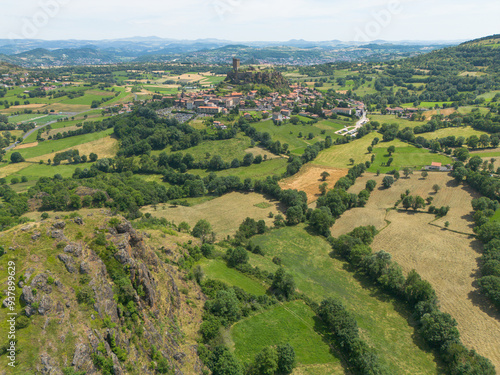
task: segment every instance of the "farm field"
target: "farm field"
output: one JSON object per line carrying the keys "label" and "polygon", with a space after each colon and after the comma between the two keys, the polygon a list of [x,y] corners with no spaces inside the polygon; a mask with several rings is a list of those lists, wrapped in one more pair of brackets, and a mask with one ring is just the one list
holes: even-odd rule
{"label": "farm field", "polygon": [[328,369],[328,374],[344,374],[340,359],[331,351],[329,346],[324,340],[317,330],[318,325],[313,311],[301,301],[294,301],[276,305],[269,309],[238,322],[231,327],[229,346],[234,347],[235,355],[243,362],[249,363],[253,360],[256,354],[266,346],[287,343],[293,346],[296,353],[297,367],[293,374],[318,366]]}
{"label": "farm field", "polygon": [[486,132],[473,129],[473,128],[468,126],[466,127],[462,127],[444,128],[437,130],[433,132],[419,134],[415,136],[421,136],[427,139],[431,139],[442,138],[450,136],[454,136],[457,137],[462,136],[467,138],[473,135],[479,136],[483,134],[487,134]]}
{"label": "farm field", "polygon": [[198,264],[200,265],[208,278],[219,280],[233,286],[237,286],[247,292],[256,295],[262,295],[266,293],[266,288],[259,282],[232,268],[227,267],[226,263],[219,259],[209,259],[203,258]]}
{"label": "farm field", "polygon": [[[373,173],[379,170],[383,173],[408,166],[417,169],[434,161],[446,164],[452,162],[451,158],[443,155],[430,153],[428,149],[420,149],[397,140],[389,142],[380,142],[374,146],[372,154],[368,153],[367,148],[375,137],[381,138],[381,134],[373,132],[360,139],[357,139],[346,144],[338,145],[333,145],[331,148],[321,151],[316,159],[311,163],[315,165],[328,166],[334,168],[348,168],[352,167],[350,160],[352,158],[355,164],[362,163],[370,161],[373,153],[376,157],[374,161],[368,170]],[[386,166],[389,156],[387,152],[387,148],[392,145],[396,147],[396,152],[391,156],[394,160],[390,166]]]}
{"label": "farm field", "polygon": [[[195,161],[199,161],[207,159],[210,160],[213,156],[218,155],[226,162],[230,162],[235,158],[241,161],[245,155],[247,150],[251,145],[251,139],[239,133],[238,136],[234,138],[223,140],[206,141],[196,146],[179,151],[171,152],[169,146],[164,150],[151,152],[152,155],[158,155],[163,152],[174,153],[190,154],[194,157]],[[206,157],[207,153],[210,154],[208,158]]]}
{"label": "farm field", "polygon": [[[234,176],[239,177],[242,181],[246,178],[256,179],[264,179],[269,176],[281,176],[286,172],[286,168],[288,161],[288,159],[284,157],[280,157],[265,161],[259,164],[253,164],[249,166],[227,169],[215,172],[217,176],[227,177],[228,176]],[[190,174],[194,174],[203,177],[207,176],[212,172],[204,170],[194,169],[189,171]]]}
{"label": "farm field", "polygon": [[[457,186],[455,181],[446,173],[430,172],[428,178],[424,180],[417,174],[408,179],[401,178],[389,189],[380,189],[382,177],[367,173],[358,179],[349,192],[358,193],[369,179],[377,180],[377,185],[365,207],[352,209],[344,213],[332,227],[332,235],[336,237],[362,225],[373,225],[379,230],[383,230],[376,236],[372,247],[375,251],[382,250],[389,252],[407,273],[413,268],[436,289],[443,311],[450,313],[457,321],[464,344],[493,360],[498,369],[500,365],[500,337],[498,333],[500,322],[495,319],[495,313],[488,308],[483,296],[479,294],[475,286],[478,269],[478,259],[481,254],[481,244],[469,236],[473,227],[471,199],[479,197],[478,193],[463,185]],[[445,205],[451,206],[447,216],[437,220],[431,214],[388,210],[408,188],[411,195],[430,196],[434,198],[432,204],[438,207]],[[436,195],[432,191],[432,186],[437,183],[442,188]],[[446,230],[444,224],[448,220],[450,230]],[[455,233],[451,231],[461,232],[466,234]]]}
{"label": "farm field", "polygon": [[[86,143],[98,140],[102,138],[110,136],[113,132],[112,128],[100,132],[92,133],[70,137],[58,140],[54,140],[44,141],[36,147],[18,150],[26,160],[37,157],[51,153],[57,152]],[[101,157],[98,152],[87,148],[85,153],[96,152]],[[10,156],[7,153],[7,158]],[[18,151],[15,148],[14,151]]]}
{"label": "farm field", "polygon": [[[320,140],[324,140],[327,135],[329,135],[334,139],[339,137],[333,132],[342,128],[342,126],[330,121],[319,122],[318,124],[312,125],[294,125],[289,122],[280,126],[275,126],[271,119],[251,124],[260,132],[268,132],[273,140],[275,141],[279,140],[282,145],[286,143],[292,153],[301,154],[306,147],[315,143]],[[314,135],[314,139],[308,139],[309,133]],[[351,123],[346,122],[344,126],[351,125]],[[321,134],[322,129],[326,131],[324,135]],[[302,137],[298,136],[302,133]]]}
{"label": "farm field", "polygon": [[[218,239],[224,239],[228,235],[233,235],[247,216],[258,220],[263,219],[268,226],[272,226],[273,218],[268,217],[269,211],[275,214],[282,213],[281,205],[276,201],[272,201],[257,193],[249,193],[245,194],[233,192],[209,201],[199,204],[194,207],[174,206],[163,208],[161,204],[156,211],[150,206],[145,206],[140,210],[144,213],[151,213],[152,216],[163,217],[177,224],[185,220],[192,228],[201,219],[205,219],[210,222]],[[262,208],[255,206],[265,202],[269,203],[266,208]]]}
{"label": "farm field", "polygon": [[400,264],[405,272],[415,269],[423,278],[431,283],[435,290],[439,299],[442,311],[449,313],[456,319],[463,343],[468,347],[474,349],[480,354],[490,359],[498,370],[500,366],[500,317],[497,312],[492,309],[484,296],[477,291],[476,283],[478,271],[478,259],[481,255],[482,244],[466,235],[459,234],[434,226],[428,225],[429,217],[425,214],[403,213],[391,211],[387,218],[392,223],[379,234],[375,238],[372,248],[376,251],[383,249],[391,254],[394,260]]}
{"label": "farm field", "polygon": [[362,336],[394,374],[437,374],[436,364],[431,353],[422,349],[426,346],[415,337],[415,328],[408,324],[409,320],[399,313],[405,309],[397,302],[380,296],[362,276],[355,276],[346,270],[346,263],[330,257],[331,247],[322,237],[313,236],[306,231],[303,225],[288,227],[275,230],[263,235],[253,236],[252,243],[261,247],[267,255],[264,257],[251,254],[250,261],[252,265],[274,273],[277,267],[271,260],[275,255],[280,258],[285,269],[293,275],[299,291],[305,294],[317,303],[330,296],[341,300],[348,310],[355,315]]}
{"label": "farm field", "polygon": [[[469,202],[474,198],[479,198],[479,194],[465,185],[457,186],[455,181],[449,174],[440,172],[429,172],[428,178],[424,179],[416,172],[407,179],[403,177],[394,183],[391,188],[387,189],[382,188],[382,180],[384,176],[365,172],[347,192],[357,194],[364,188],[368,180],[375,180],[377,185],[365,207],[354,208],[345,212],[332,227],[331,234],[335,237],[349,232],[358,226],[374,225],[379,231],[387,225],[386,219],[387,209],[392,208],[406,190],[410,190],[410,195],[419,195],[425,199],[429,196],[433,198],[432,205],[437,207],[450,206],[450,210],[444,218],[434,221],[434,216],[429,214],[421,214],[426,216],[428,221],[443,228],[445,222],[449,221],[449,229],[465,233],[472,234],[473,223],[472,216],[472,207]],[[431,187],[435,184],[439,185],[441,189],[436,195]]]}
{"label": "farm field", "polygon": [[[319,187],[322,183],[326,182],[328,185],[328,189],[332,189],[338,180],[346,175],[347,175],[348,169],[338,169],[307,164],[296,174],[280,181],[279,183],[282,189],[294,189],[306,192],[308,199],[308,203],[314,202],[321,194]],[[325,181],[322,181],[321,173],[326,171],[330,174]]]}

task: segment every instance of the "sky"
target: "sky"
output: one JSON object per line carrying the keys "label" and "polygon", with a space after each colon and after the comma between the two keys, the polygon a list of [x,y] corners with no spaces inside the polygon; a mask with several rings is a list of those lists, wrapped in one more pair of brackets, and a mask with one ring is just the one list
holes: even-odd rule
{"label": "sky", "polygon": [[312,41],[339,40],[347,41],[396,40],[467,40],[499,33],[500,0],[481,0],[480,5],[470,0],[296,0],[144,0],[137,1],[121,0],[23,0],[3,2],[0,17],[0,38],[21,39],[81,39],[94,40],[123,38],[137,36],[152,36],[177,39],[197,39],[214,38],[235,41],[286,41],[292,39],[303,39]]}

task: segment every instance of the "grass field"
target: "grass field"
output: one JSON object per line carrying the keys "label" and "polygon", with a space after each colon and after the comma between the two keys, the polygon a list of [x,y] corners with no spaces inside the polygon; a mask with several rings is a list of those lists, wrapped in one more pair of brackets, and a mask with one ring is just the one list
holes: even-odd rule
{"label": "grass field", "polygon": [[[86,143],[100,139],[108,136],[113,133],[113,129],[108,129],[103,131],[99,132],[70,137],[58,140],[52,140],[41,142],[38,146],[31,148],[24,149],[18,150],[24,158],[27,159],[44,155],[50,153],[56,152],[73,147]],[[92,150],[88,150],[88,153],[95,152]],[[7,158],[10,156],[7,154]]]}
{"label": "grass field", "polygon": [[300,225],[293,227],[288,227],[272,231],[266,234],[253,237],[252,244],[260,246],[266,253],[266,257],[251,255],[250,264],[274,272],[277,266],[270,261],[274,256],[280,257],[286,270],[292,274],[299,290],[318,303],[323,299],[330,296],[340,299],[355,316],[364,339],[372,346],[394,374],[437,374],[432,354],[421,349],[423,344],[415,337],[415,329],[408,324],[407,317],[401,316],[400,311],[404,311],[404,307],[384,296],[380,296],[361,276],[355,278],[352,273],[345,270],[346,263],[330,257],[331,248],[323,238],[310,234]]}
{"label": "grass field", "polygon": [[[344,124],[335,122],[329,120],[325,120],[313,125],[295,125],[288,123],[278,126],[274,125],[272,119],[251,124],[260,132],[265,132],[269,133],[274,142],[275,141],[279,140],[282,145],[286,143],[292,153],[301,154],[304,148],[321,140],[324,140],[327,135],[329,135],[334,139],[338,137],[333,132],[340,129],[344,126],[351,125],[350,121]],[[308,139],[309,133],[314,135],[314,139]],[[320,134],[323,129],[325,134]],[[298,136],[302,133],[302,137]]]}
{"label": "grass field", "polygon": [[444,138],[444,137],[453,136],[457,137],[462,136],[467,138],[473,135],[479,136],[483,134],[487,134],[486,132],[473,129],[472,127],[466,126],[468,127],[449,128],[445,128],[434,131],[434,132],[419,134],[415,136],[421,136],[427,139]]}
{"label": "grass field", "polygon": [[[251,139],[241,134],[234,138],[225,140],[206,141],[198,145],[181,151],[176,151],[184,154],[184,155],[188,153],[192,155],[196,161],[206,160],[205,159],[210,160],[213,156],[218,155],[226,162],[230,162],[235,158],[241,161],[245,155],[246,151],[251,145]],[[164,151],[153,151],[152,154],[157,155]],[[170,153],[169,146],[164,152]],[[206,157],[207,152],[210,155],[208,159]]]}
{"label": "grass field", "polygon": [[[251,178],[256,180],[265,178],[269,176],[281,176],[285,173],[288,159],[283,157],[281,158],[277,158],[265,161],[259,164],[254,164],[245,167],[233,168],[215,172],[219,176],[225,177],[230,176],[236,176],[243,180],[246,178]],[[189,173],[199,175],[203,177],[207,176],[210,172],[205,170],[194,170],[189,170]]]}
{"label": "grass field", "polygon": [[[360,139],[357,139],[349,143],[340,145],[335,145],[328,149],[321,151],[317,158],[311,164],[343,169],[353,167],[349,159],[353,158],[356,164],[370,161],[373,153],[376,157],[369,170],[375,172],[379,170],[383,173],[396,169],[407,167],[418,169],[433,162],[440,162],[444,164],[451,163],[451,158],[445,156],[440,154],[433,154],[429,150],[416,148],[398,140],[387,142],[380,142],[374,146],[373,150],[372,154],[368,154],[367,148],[375,137],[381,138],[381,134],[373,132]],[[396,152],[391,156],[394,160],[389,167],[380,165],[388,162],[389,156],[387,152],[387,148],[392,145],[396,146]]]}
{"label": "grass field", "polygon": [[[386,148],[395,143],[393,142],[389,142],[387,143],[380,144],[373,148],[373,154],[376,156],[374,161],[368,170],[370,172],[375,172],[379,170],[383,173],[396,169],[398,170],[404,167],[410,167],[416,170],[420,170],[425,165],[429,165],[433,162],[439,162],[443,164],[453,163],[453,160],[445,155],[432,153],[425,149],[421,149],[407,145],[396,147],[396,152],[389,156]],[[385,165],[391,156],[394,160],[389,167]]]}
{"label": "grass field", "polygon": [[199,264],[202,268],[207,278],[219,280],[233,286],[236,286],[244,290],[249,293],[256,295],[262,295],[266,293],[266,288],[259,282],[232,268],[227,267],[226,263],[222,260],[218,259],[208,259],[204,258]]}
{"label": "grass field", "polygon": [[[264,219],[267,226],[272,226],[273,219],[268,217],[269,212],[273,212],[275,215],[283,211],[278,201],[272,201],[257,193],[249,193],[245,194],[233,192],[192,207],[176,206],[178,207],[160,205],[156,211],[150,206],[143,207],[141,211],[157,217],[164,217],[168,220],[177,223],[185,221],[192,227],[201,219],[205,219],[210,222],[219,239],[225,239],[227,235],[233,235],[245,218],[250,217],[257,220]],[[272,206],[265,208],[260,208],[254,205],[264,202],[272,204]]]}
{"label": "grass field", "polygon": [[258,352],[267,346],[288,343],[293,346],[296,354],[297,366],[301,368],[311,365],[328,365],[331,374],[344,374],[339,358],[332,353],[328,345],[317,331],[318,327],[314,312],[300,300],[277,305],[266,311],[243,320],[233,325],[230,332],[236,355],[242,362],[250,363]]}

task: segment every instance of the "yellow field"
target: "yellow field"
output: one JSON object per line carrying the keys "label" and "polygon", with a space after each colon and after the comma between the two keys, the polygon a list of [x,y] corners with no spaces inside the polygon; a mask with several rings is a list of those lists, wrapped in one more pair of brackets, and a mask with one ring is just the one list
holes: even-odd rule
{"label": "yellow field", "polygon": [[[284,211],[278,201],[272,201],[257,193],[248,193],[246,194],[233,192],[222,196],[207,202],[202,203],[192,207],[177,206],[177,207],[159,204],[156,211],[150,206],[143,207],[141,211],[145,213],[150,213],[154,216],[159,217],[163,217],[177,224],[185,220],[192,228],[201,219],[205,219],[209,221],[218,239],[226,238],[227,235],[233,235],[237,230],[244,219],[248,217],[258,220],[262,219],[266,221],[266,225],[271,226],[274,219],[267,217],[270,211],[275,215]],[[254,205],[265,202],[271,205],[266,208],[259,208]]]}
{"label": "yellow field", "polygon": [[[500,369],[500,317],[488,305],[484,298],[477,290],[478,259],[481,255],[481,244],[468,234],[472,234],[473,225],[471,199],[479,197],[478,193],[463,185],[458,185],[447,173],[429,172],[427,179],[421,178],[420,173],[413,174],[410,179],[401,178],[389,189],[380,189],[382,176],[365,173],[348,192],[357,193],[363,189],[369,179],[377,180],[377,185],[365,207],[352,209],[344,213],[332,227],[332,235],[336,237],[362,225],[373,225],[381,232],[376,236],[372,247],[375,251],[384,250],[393,255],[393,259],[401,265],[406,273],[415,268],[422,277],[430,282],[436,290],[443,311],[449,313],[457,320],[460,333],[465,345],[492,360],[496,367]],[[411,195],[421,195],[424,199],[430,196],[434,197],[432,204],[438,207],[446,205],[451,207],[448,215],[438,220],[434,216],[423,212],[388,210],[408,188]],[[433,193],[432,186],[437,183],[442,188],[437,194]],[[448,220],[450,230],[446,230],[444,224]]]}

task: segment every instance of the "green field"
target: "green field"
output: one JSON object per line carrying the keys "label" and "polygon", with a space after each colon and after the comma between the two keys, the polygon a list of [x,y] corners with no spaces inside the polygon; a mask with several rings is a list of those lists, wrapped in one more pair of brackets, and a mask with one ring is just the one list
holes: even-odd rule
{"label": "green field", "polygon": [[437,370],[432,353],[424,350],[425,346],[416,335],[415,328],[408,324],[411,320],[403,305],[378,292],[362,275],[354,275],[346,270],[347,264],[339,260],[330,257],[331,248],[323,238],[309,234],[302,225],[274,230],[252,238],[252,243],[261,247],[266,252],[266,257],[251,255],[250,264],[272,272],[278,267],[270,261],[275,256],[280,257],[286,270],[292,274],[299,290],[318,303],[325,298],[331,296],[341,300],[349,311],[355,315],[363,337],[376,351],[381,358],[389,367],[392,374],[436,374]]}
{"label": "green field", "polygon": [[277,305],[259,314],[250,317],[234,324],[230,332],[236,355],[243,362],[250,363],[258,352],[267,346],[288,343],[293,346],[296,353],[297,366],[319,364],[331,364],[338,370],[333,373],[343,373],[339,358],[332,354],[329,346],[317,331],[321,331],[315,318],[315,313],[301,301],[295,301]]}
{"label": "green field", "polygon": [[468,126],[466,127],[460,127],[444,128],[437,130],[433,132],[418,134],[415,136],[421,136],[427,139],[431,139],[442,138],[450,136],[454,136],[457,137],[462,136],[466,138],[471,137],[469,136],[474,135],[479,136],[483,134],[487,134],[486,132],[473,129],[473,128]]}
{"label": "green field", "polygon": [[[273,175],[281,176],[286,170],[287,162],[287,158],[277,158],[264,161],[260,164],[253,164],[246,167],[232,168],[216,172],[217,176],[227,177],[228,176],[236,176],[243,180],[246,178],[259,179],[263,179],[269,176],[275,176]],[[189,173],[199,175],[202,177],[208,176],[209,171],[192,169],[194,170],[189,170]]]}
{"label": "green field", "polygon": [[25,175],[28,179],[28,183],[23,183],[17,184],[12,186],[14,190],[19,191],[25,190],[29,187],[34,185],[40,177],[52,177],[56,174],[59,174],[65,178],[68,178],[72,176],[76,168],[89,168],[93,163],[88,163],[75,165],[69,164],[62,164],[56,167],[45,164],[41,165],[37,163],[34,163],[17,172],[13,173],[9,175],[8,182],[9,182],[16,177],[20,180]]}
{"label": "green field", "polygon": [[203,260],[199,262],[207,278],[219,280],[233,286],[237,286],[247,292],[256,295],[262,295],[266,293],[266,288],[259,282],[248,277],[235,269],[227,267],[226,263],[222,260],[218,259],[209,259],[203,258]]}
{"label": "green field", "polygon": [[[27,159],[59,151],[103,138],[113,133],[113,129],[111,128],[100,132],[92,133],[76,136],[66,138],[58,140],[53,140],[45,141],[41,143],[35,147],[23,149],[18,150],[25,159]],[[10,152],[6,157],[7,159],[10,158]],[[93,151],[90,149],[89,153]]]}
{"label": "green field", "polygon": [[[302,124],[294,125],[288,122],[280,126],[275,126],[272,120],[267,120],[252,124],[258,131],[263,133],[265,132],[269,133],[273,141],[280,141],[282,145],[286,143],[292,153],[298,153],[306,147],[324,139],[328,134],[334,139],[338,137],[334,132],[335,131],[341,129],[345,126],[352,125],[352,122],[347,122],[327,120],[321,121],[314,125],[300,125]],[[314,139],[308,139],[309,132],[314,135]],[[321,133],[322,129],[326,131],[323,135]],[[301,137],[298,136],[302,133]]]}
{"label": "green field", "polygon": [[[175,151],[185,154],[190,153],[196,161],[206,160],[206,153],[210,154],[208,160],[217,155],[221,156],[225,162],[231,162],[235,157],[241,162],[246,153],[245,150],[251,147],[251,139],[239,133],[235,138],[224,140],[206,141],[195,146],[181,151]],[[171,153],[169,146],[165,150],[159,151],[153,151],[151,155],[158,155],[163,152]]]}
{"label": "green field", "polygon": [[[410,167],[415,170],[419,170],[425,165],[429,165],[433,162],[439,162],[443,164],[449,164],[453,163],[453,160],[445,155],[432,153],[426,149],[421,149],[411,146],[396,147],[396,152],[389,156],[387,149],[394,142],[390,142],[376,146],[381,146],[373,148],[373,153],[377,156],[368,170],[370,172],[377,172],[378,169],[382,174],[396,169],[398,170],[405,167]],[[391,156],[394,159],[390,166],[382,166],[381,163],[386,163]]]}

